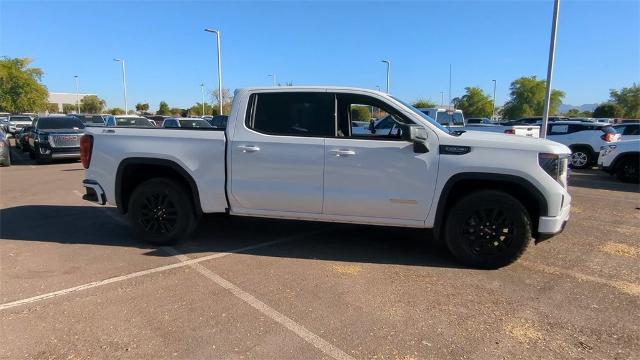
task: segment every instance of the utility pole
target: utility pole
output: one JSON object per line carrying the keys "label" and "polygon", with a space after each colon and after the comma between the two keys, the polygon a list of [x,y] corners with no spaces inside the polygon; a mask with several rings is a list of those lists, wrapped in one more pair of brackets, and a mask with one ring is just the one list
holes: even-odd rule
{"label": "utility pole", "polygon": [[441,93],[441,104],[439,105],[444,106],[444,91],[439,92]]}
{"label": "utility pole", "polygon": [[550,104],[550,100],[552,88],[552,76],[554,63],[556,40],[556,36],[559,8],[559,0],[554,0],[554,8],[552,24],[549,54],[545,94],[543,116],[540,131],[540,138],[546,138]]}
{"label": "utility pole", "polygon": [[493,82],[493,98],[492,115],[492,120],[495,120],[495,112],[496,94],[496,80],[492,80]]}
{"label": "utility pole", "polygon": [[112,59],[117,62],[121,62],[122,66],[122,73],[123,83],[124,97],[125,113],[127,116],[128,112],[128,108],[127,91],[126,79],[125,60],[123,59]]}
{"label": "utility pole", "polygon": [[79,82],[78,75],[74,75],[76,86],[76,100],[77,110],[77,114],[80,114],[80,110],[79,95]]}
{"label": "utility pole", "polygon": [[216,34],[217,43],[218,77],[219,102],[219,115],[223,115],[223,97],[222,84],[221,61],[221,51],[220,32],[219,30],[209,29],[208,28],[203,31],[214,33]]}
{"label": "utility pole", "polygon": [[452,75],[452,64],[450,64],[449,79],[449,92],[448,94],[449,98],[448,109],[451,105],[451,99]]}
{"label": "utility pole", "polygon": [[386,68],[386,93],[389,94],[390,92],[390,68],[391,64],[390,60],[382,60],[381,62],[385,63],[387,65]]}
{"label": "utility pole", "polygon": [[272,86],[275,87],[276,87],[277,82],[276,79],[276,74],[274,73],[270,74],[267,75],[272,78]]}
{"label": "utility pole", "polygon": [[201,87],[202,105],[202,116],[206,115],[205,114],[205,98],[204,85],[205,84],[201,83]]}

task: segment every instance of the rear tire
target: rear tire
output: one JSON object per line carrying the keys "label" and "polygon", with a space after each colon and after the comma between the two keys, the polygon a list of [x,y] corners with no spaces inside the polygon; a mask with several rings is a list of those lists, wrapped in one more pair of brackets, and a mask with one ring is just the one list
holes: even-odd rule
{"label": "rear tire", "polygon": [[619,180],[623,182],[634,183],[640,183],[640,158],[636,157],[627,157],[618,164],[616,168],[616,176]]}
{"label": "rear tire", "polygon": [[500,191],[490,190],[481,190],[466,196],[459,200],[449,211],[445,226],[445,237],[447,246],[453,255],[462,263],[468,266],[487,269],[495,269],[511,264],[523,254],[531,239],[531,221],[527,211],[518,200],[510,195]]}
{"label": "rear tire", "polygon": [[589,148],[582,147],[571,148],[572,153],[569,160],[569,164],[571,168],[578,169],[584,169],[590,166],[593,162],[593,155]]}
{"label": "rear tire", "polygon": [[136,237],[143,241],[158,245],[168,245],[173,244],[189,235],[195,226],[195,218],[193,205],[188,192],[184,187],[172,180],[164,178],[156,178],[147,181],[136,187],[131,196],[128,208],[128,215]]}
{"label": "rear tire", "polygon": [[32,153],[34,154],[34,158],[38,164],[42,165],[45,164],[52,162],[52,161],[51,157],[41,154],[39,146],[35,146]]}

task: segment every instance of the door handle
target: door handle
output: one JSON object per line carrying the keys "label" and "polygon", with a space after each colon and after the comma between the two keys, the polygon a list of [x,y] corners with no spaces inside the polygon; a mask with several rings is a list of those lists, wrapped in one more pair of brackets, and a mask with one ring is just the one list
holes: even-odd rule
{"label": "door handle", "polygon": [[328,152],[332,155],[334,155],[337,157],[351,156],[356,154],[356,152],[352,150],[341,150],[335,149],[337,150],[331,150]]}
{"label": "door handle", "polygon": [[102,133],[115,133],[115,130],[111,129],[104,129],[103,128]]}
{"label": "door handle", "polygon": [[247,153],[251,153],[259,151],[260,149],[259,147],[250,145],[240,145],[239,144],[238,149],[242,150],[242,152]]}

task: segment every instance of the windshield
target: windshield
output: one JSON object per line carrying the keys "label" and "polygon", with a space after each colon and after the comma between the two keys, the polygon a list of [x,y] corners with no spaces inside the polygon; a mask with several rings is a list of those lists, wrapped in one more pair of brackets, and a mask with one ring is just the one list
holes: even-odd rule
{"label": "windshield", "polygon": [[140,117],[116,117],[116,126],[121,127],[153,127],[149,121],[148,119]]}
{"label": "windshield", "polygon": [[26,122],[26,121],[30,122],[33,120],[29,117],[25,116],[12,116],[10,119],[10,121],[14,122],[15,121]]}
{"label": "windshield", "polygon": [[424,113],[413,106],[395,97],[391,96],[392,98],[408,108],[413,112],[418,115],[422,118],[427,121],[441,130],[445,132],[450,133],[448,129],[437,122],[432,118]]}
{"label": "windshield", "polygon": [[77,118],[64,118],[40,118],[37,123],[37,127],[40,129],[75,129],[73,128],[81,129],[85,128],[84,124]]}
{"label": "windshield", "polygon": [[438,123],[445,125],[464,125],[463,117],[461,113],[458,112],[448,113],[445,111],[438,111],[436,115],[436,119]]}
{"label": "windshield", "polygon": [[192,119],[194,120],[188,119],[190,120],[179,120],[180,126],[180,127],[187,128],[209,128],[213,127],[205,120],[199,119]]}

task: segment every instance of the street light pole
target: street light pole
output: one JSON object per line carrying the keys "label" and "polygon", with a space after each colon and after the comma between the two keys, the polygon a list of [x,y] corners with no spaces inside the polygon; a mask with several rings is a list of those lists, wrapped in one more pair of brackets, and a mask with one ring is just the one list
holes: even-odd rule
{"label": "street light pole", "polygon": [[221,61],[221,52],[220,31],[218,30],[206,28],[204,31],[214,33],[216,34],[217,43],[218,77],[219,102],[219,115],[223,115],[223,99],[222,84]]}
{"label": "street light pole", "polygon": [[451,105],[451,96],[452,78],[452,64],[450,64],[449,79],[449,102],[447,107],[448,109]]}
{"label": "street light pole", "polygon": [[493,82],[493,98],[492,115],[492,120],[495,120],[495,111],[496,93],[496,80],[492,80]]}
{"label": "street light pole", "polygon": [[125,114],[128,114],[128,110],[127,91],[126,78],[125,61],[124,59],[120,59],[114,58],[113,60],[117,62],[121,62],[122,66],[123,90],[124,88],[124,106]]}
{"label": "street light pole", "polygon": [[74,75],[76,86],[76,97],[77,113],[80,114],[79,94],[79,82],[78,75]]}
{"label": "street light pole", "polygon": [[388,95],[390,92],[390,70],[391,62],[388,60],[382,60],[381,62],[385,63],[387,65],[386,68],[386,91]]}
{"label": "street light pole", "polygon": [[444,106],[444,91],[439,92],[441,93],[441,104],[439,105]]}
{"label": "street light pole", "polygon": [[205,114],[205,98],[204,85],[205,84],[201,83],[201,87],[202,105],[202,116],[206,115]]}
{"label": "street light pole", "polygon": [[545,94],[543,116],[540,131],[540,138],[546,138],[549,112],[550,106],[550,100],[552,88],[552,77],[555,53],[557,24],[559,9],[559,0],[554,0],[554,10],[552,24],[549,55]]}
{"label": "street light pole", "polygon": [[274,86],[275,87],[277,83],[276,80],[276,74],[274,73],[270,74],[267,75],[270,77],[272,77],[272,86]]}

